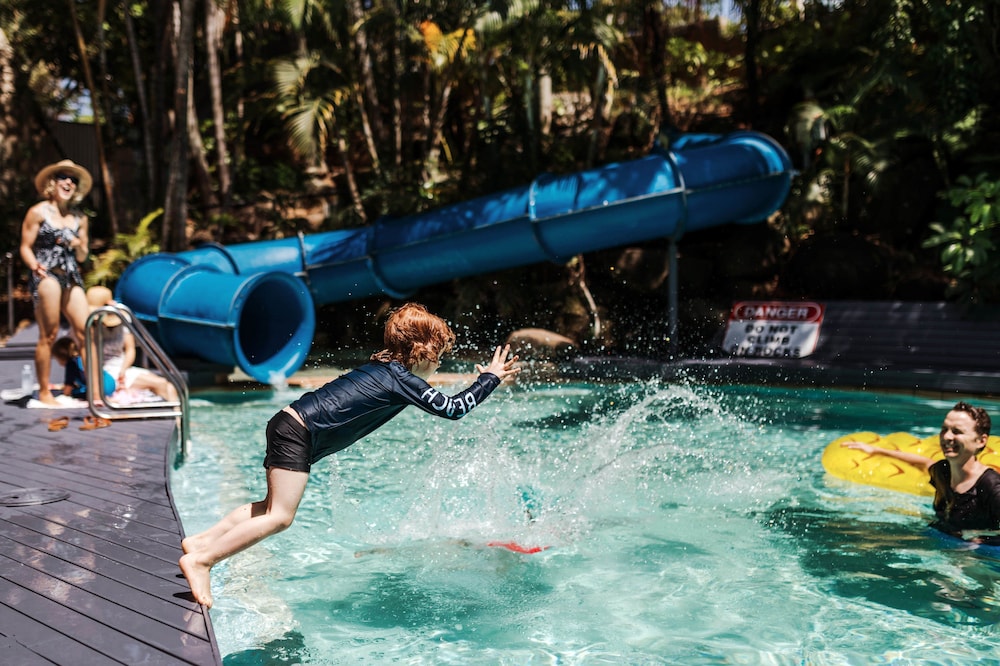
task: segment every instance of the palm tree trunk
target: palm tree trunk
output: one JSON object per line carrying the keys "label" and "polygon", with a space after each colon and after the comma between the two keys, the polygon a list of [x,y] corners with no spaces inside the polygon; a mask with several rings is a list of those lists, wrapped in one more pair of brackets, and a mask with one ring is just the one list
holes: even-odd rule
{"label": "palm tree trunk", "polygon": [[225,19],[225,12],[217,5],[216,0],[206,0],[206,45],[208,76],[210,85],[212,113],[216,151],[216,170],[219,186],[219,196],[223,210],[227,210],[231,199],[231,181],[229,167],[228,147],[226,138],[222,86],[222,80],[219,56],[222,46],[222,31]]}
{"label": "palm tree trunk", "polygon": [[364,20],[364,13],[360,0],[347,0],[345,5],[350,23],[357,26],[354,36],[354,46],[359,70],[359,75],[364,103],[360,110],[364,126],[369,128],[367,132],[373,133],[374,137],[365,136],[374,170],[377,176],[380,172],[380,160],[377,146],[384,142],[384,125],[381,118],[378,90],[375,79]]}
{"label": "palm tree trunk", "polygon": [[244,72],[246,67],[244,48],[241,2],[237,0],[232,3],[232,21],[235,26],[234,43],[234,50],[237,67],[238,88],[239,92],[235,108],[236,120],[235,138],[233,146],[232,162],[237,168],[245,162],[245,154],[244,135],[243,131],[245,114],[245,99],[244,95],[246,79]]}
{"label": "palm tree trunk", "polygon": [[423,179],[426,183],[437,178],[444,124],[447,116],[447,110],[451,92],[453,87],[452,83],[457,65],[470,32],[464,31],[455,51],[455,55],[442,74],[442,90],[436,105],[436,110],[425,140],[425,155],[423,169]]}
{"label": "palm tree trunk", "polygon": [[352,161],[350,157],[349,148],[343,134],[338,132],[337,137],[337,146],[342,158],[345,171],[345,175],[355,211],[362,222],[367,223],[367,216],[356,180]]}
{"label": "palm tree trunk", "polygon": [[108,83],[111,79],[108,68],[107,55],[107,47],[104,28],[106,23],[107,0],[98,0],[96,19],[96,38],[98,50],[99,78],[101,82],[102,112],[104,116],[104,124],[108,123],[111,117],[111,93]]}
{"label": "palm tree trunk", "polygon": [[[405,37],[401,28],[397,27],[393,33],[393,41],[391,49],[393,76],[390,83],[392,98],[392,111],[393,151],[394,166],[398,169],[403,165],[403,130],[401,90],[399,83],[403,78],[405,65],[401,45]],[[401,26],[397,3],[387,3],[392,15],[394,26]]]}
{"label": "palm tree trunk", "polygon": [[[149,134],[153,142],[154,150],[149,156],[154,188],[149,195],[151,202],[166,201],[166,170],[169,160],[169,150],[164,148],[169,146],[172,121],[173,98],[169,81],[171,63],[176,60],[174,36],[179,29],[172,21],[174,0],[150,0],[156,49],[148,66],[148,84],[146,90],[149,98],[150,122]],[[161,218],[161,243],[165,250],[169,242],[167,219],[165,213]]]}
{"label": "palm tree trunk", "polygon": [[193,87],[193,80],[189,80],[187,125],[190,160],[194,167],[195,177],[201,198],[206,208],[213,212],[219,205],[219,201],[213,187],[209,164],[199,128],[200,124],[194,102]]}
{"label": "palm tree trunk", "polygon": [[362,92],[357,86],[354,91],[356,104],[358,108],[362,126],[362,133],[372,161],[372,166],[375,173],[380,173],[379,152],[375,140],[374,133],[369,121],[369,116],[365,109],[365,105]]}
{"label": "palm tree trunk", "polygon": [[759,105],[758,101],[760,90],[757,66],[757,55],[760,33],[761,4],[760,0],[742,0],[743,10],[746,26],[746,38],[744,59],[748,106],[748,115],[752,126],[759,125]]}
{"label": "palm tree trunk", "polygon": [[662,8],[658,6],[644,6],[643,11],[643,34],[644,50],[648,55],[650,73],[655,83],[657,106],[657,117],[661,128],[673,128],[674,124],[667,94],[667,78],[665,58],[665,31],[663,23]]}
{"label": "palm tree trunk", "polygon": [[12,183],[14,175],[21,177],[19,170],[6,168],[10,161],[16,142],[13,137],[17,119],[12,108],[15,92],[15,71],[12,64],[14,57],[14,50],[4,30],[0,26],[0,197],[10,200],[12,193]]}
{"label": "palm tree trunk", "polygon": [[607,72],[603,64],[599,64],[595,82],[592,104],[592,119],[591,134],[586,164],[588,168],[593,166],[596,162],[601,144],[605,119],[604,109],[606,102],[607,80]]}
{"label": "palm tree trunk", "polygon": [[523,102],[526,122],[525,143],[524,149],[529,158],[531,171],[535,171],[537,162],[536,140],[537,132],[537,123],[536,110],[537,106],[536,91],[536,82],[533,63],[529,63],[526,67],[522,79],[522,85],[524,98]]}
{"label": "palm tree trunk", "polygon": [[177,251],[183,249],[186,243],[187,199],[187,185],[189,169],[188,93],[191,74],[194,28],[194,0],[173,0],[174,41],[176,49],[174,80],[174,122],[170,150],[170,159],[165,202],[163,239],[167,241],[168,250]]}
{"label": "palm tree trunk", "polygon": [[94,123],[99,164],[100,168],[105,199],[105,205],[109,220],[110,234],[114,237],[118,232],[118,227],[115,209],[113,180],[108,165],[105,153],[102,126],[102,114],[99,109],[98,92],[95,87],[87,53],[86,43],[83,36],[75,6],[75,0],[68,0],[70,14],[85,79],[85,84],[90,92],[94,111]]}
{"label": "palm tree trunk", "polygon": [[147,191],[144,198],[147,203],[155,196],[156,188],[154,158],[154,144],[152,132],[149,105],[146,92],[146,83],[142,67],[134,25],[128,2],[123,0],[123,10],[126,34],[130,57],[136,84],[143,144],[143,162],[145,169]]}
{"label": "palm tree trunk", "polygon": [[422,177],[424,182],[436,182],[439,176],[439,163],[441,146],[443,139],[443,129],[447,105],[450,98],[451,88],[450,83],[445,83],[439,102],[439,106],[427,134],[426,141],[427,148],[425,154]]}

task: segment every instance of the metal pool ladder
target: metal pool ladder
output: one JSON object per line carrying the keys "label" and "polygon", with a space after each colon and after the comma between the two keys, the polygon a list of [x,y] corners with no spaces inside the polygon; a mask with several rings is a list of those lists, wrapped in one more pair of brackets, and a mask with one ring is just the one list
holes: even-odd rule
{"label": "metal pool ladder", "polygon": [[104,362],[103,344],[104,318],[109,315],[117,315],[135,338],[137,350],[141,351],[158,372],[172,384],[177,392],[179,401],[175,402],[160,400],[146,403],[124,404],[113,403],[105,393],[103,381],[87,381],[87,399],[90,411],[95,416],[107,419],[172,418],[177,419],[179,434],[178,464],[185,460],[189,451],[190,430],[189,415],[189,395],[188,386],[184,376],[143,325],[135,318],[131,309],[121,303],[111,303],[92,310],[87,320],[85,330],[85,344],[96,364],[88,362],[88,367],[103,368]]}

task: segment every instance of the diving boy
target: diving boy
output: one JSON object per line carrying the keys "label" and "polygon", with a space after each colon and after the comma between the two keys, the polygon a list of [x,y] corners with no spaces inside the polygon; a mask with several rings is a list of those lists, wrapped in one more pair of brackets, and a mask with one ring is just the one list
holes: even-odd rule
{"label": "diving boy", "polygon": [[496,348],[488,366],[475,365],[480,374],[471,386],[454,396],[448,396],[431,387],[426,380],[439,368],[441,356],[451,350],[456,337],[444,320],[428,312],[422,305],[409,302],[391,313],[385,325],[383,349],[366,364],[295,400],[272,417],[266,428],[267,449],[265,459],[267,490],[264,500],[241,505],[208,530],[183,540],[179,565],[199,603],[211,608],[210,569],[217,563],[291,526],[308,479],[311,465],[326,456],[343,449],[385,424],[410,404],[426,412],[452,420],[462,418],[488,397],[506,378],[515,376],[520,370],[508,346]]}

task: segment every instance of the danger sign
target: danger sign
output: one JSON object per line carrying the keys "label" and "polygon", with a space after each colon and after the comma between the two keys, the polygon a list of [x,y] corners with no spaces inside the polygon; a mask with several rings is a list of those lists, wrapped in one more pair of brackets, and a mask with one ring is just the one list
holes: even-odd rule
{"label": "danger sign", "polygon": [[800,358],[810,355],[815,350],[824,313],[824,305],[812,302],[774,302],[746,301],[734,304],[729,317],[723,344],[725,351],[733,356],[771,358]]}

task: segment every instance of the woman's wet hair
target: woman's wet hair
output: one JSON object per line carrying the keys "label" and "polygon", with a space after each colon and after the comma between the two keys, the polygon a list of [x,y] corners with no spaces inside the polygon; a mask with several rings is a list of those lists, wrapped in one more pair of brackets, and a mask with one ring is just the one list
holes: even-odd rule
{"label": "woman's wet hair", "polygon": [[391,312],[385,324],[384,339],[385,350],[372,357],[378,360],[396,360],[408,368],[422,361],[439,362],[441,356],[451,350],[456,339],[455,334],[443,319],[430,313],[424,306],[416,303],[407,303]]}
{"label": "woman's wet hair", "polygon": [[977,407],[963,401],[959,401],[951,410],[968,414],[973,420],[976,434],[980,436],[989,436],[991,431],[991,418],[985,409]]}

